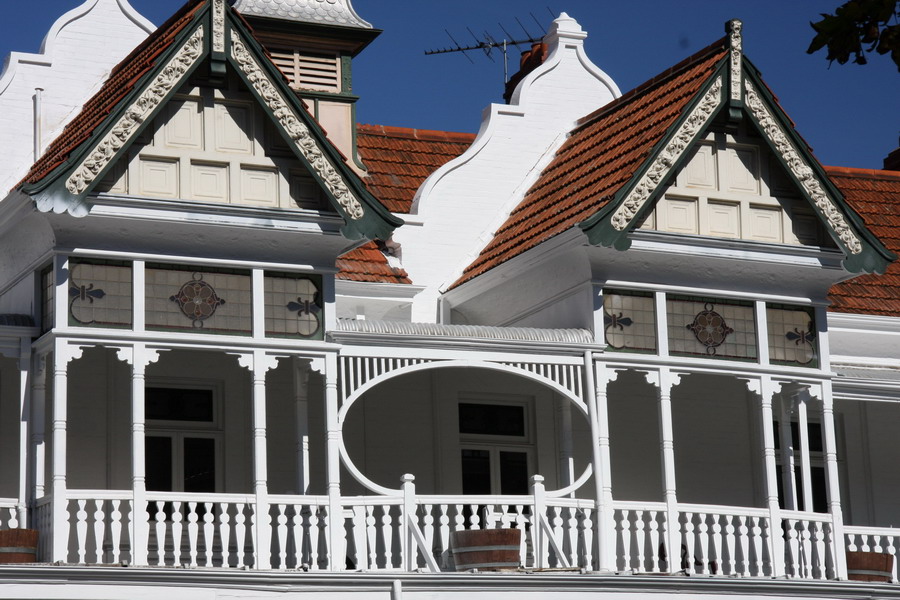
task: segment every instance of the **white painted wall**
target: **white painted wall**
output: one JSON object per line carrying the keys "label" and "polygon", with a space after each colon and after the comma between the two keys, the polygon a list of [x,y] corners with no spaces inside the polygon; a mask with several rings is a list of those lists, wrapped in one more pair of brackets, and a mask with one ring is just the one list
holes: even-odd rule
{"label": "white painted wall", "polygon": [[518,86],[509,105],[492,105],[485,109],[481,128],[475,142],[464,154],[440,168],[427,179],[417,194],[412,211],[424,221],[423,226],[408,226],[397,230],[393,238],[402,245],[403,264],[415,284],[427,286],[413,304],[413,321],[434,322],[436,315],[435,300],[439,289],[452,283],[476,256],[524,195],[577,120],[621,95],[615,83],[586,57],[583,48],[585,33],[576,21],[563,13],[553,24],[546,38],[550,53],[544,64],[527,76]]}
{"label": "white painted wall", "polygon": [[[40,127],[40,143],[42,149],[59,134],[66,123],[78,113],[82,104],[97,90],[112,68],[152,31],[156,28],[132,8],[127,0],[88,0],[63,15],[53,24],[37,54],[13,52],[8,59],[0,80],[0,137],[4,142],[0,147],[0,196],[4,196],[25,174],[34,161],[34,102],[35,88],[43,88]],[[50,9],[58,8],[56,2]]]}

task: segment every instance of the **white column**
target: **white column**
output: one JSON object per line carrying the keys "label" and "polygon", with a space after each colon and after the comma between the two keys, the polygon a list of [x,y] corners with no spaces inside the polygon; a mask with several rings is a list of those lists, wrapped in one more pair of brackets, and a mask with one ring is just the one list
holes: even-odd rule
{"label": "white column", "polygon": [[293,378],[296,420],[297,484],[297,494],[304,495],[308,493],[310,478],[309,443],[308,398],[309,372],[309,362],[295,357],[292,359],[293,367],[292,372]]}
{"label": "white column", "polygon": [[45,494],[46,460],[45,424],[46,416],[46,355],[36,355],[33,359],[32,395],[31,400],[32,405],[31,418],[31,440],[33,461],[31,467],[33,503],[42,498]]}
{"label": "white column", "polygon": [[269,514],[269,507],[267,477],[266,393],[266,372],[277,365],[277,359],[267,356],[264,350],[254,350],[252,357],[252,364],[251,368],[253,383],[252,403],[253,407],[253,464],[256,524],[255,568],[260,569],[271,569],[271,526]]}
{"label": "white column", "polygon": [[784,541],[782,529],[781,513],[778,500],[777,483],[777,468],[774,444],[774,418],[772,406],[772,400],[775,393],[775,384],[768,375],[761,378],[760,387],[760,409],[766,483],[766,497],[769,510],[769,529],[768,533],[772,546],[770,550],[772,562],[772,576],[777,577],[785,576],[784,554]]}
{"label": "white column", "polygon": [[797,408],[800,455],[801,486],[803,498],[803,505],[801,509],[809,512],[813,512],[813,499],[808,426],[807,410],[809,395],[807,388],[803,387],[794,391],[794,402]]}
{"label": "white column", "polygon": [[[149,349],[143,344],[136,344],[131,350],[130,360],[132,367],[131,394],[132,424],[131,428],[132,448],[132,513],[131,517],[132,537],[132,561],[135,566],[145,566],[149,563],[147,555],[149,532],[149,528],[146,492],[146,461],[145,438],[146,427],[145,410],[146,369],[148,365],[157,361],[159,357],[158,350]],[[119,354],[127,359],[127,350]]]}
{"label": "white column", "polygon": [[[572,404],[567,398],[560,398],[557,402],[557,419],[559,446],[559,455],[558,455],[560,478],[560,482],[563,487],[571,485],[575,480],[575,472],[573,444],[572,419]],[[574,497],[574,491],[571,496]]]}
{"label": "white column", "polygon": [[327,436],[327,453],[326,457],[327,479],[327,489],[329,505],[329,569],[333,571],[345,570],[343,511],[341,503],[340,480],[340,447],[341,433],[338,418],[338,358],[336,353],[328,353],[325,357],[325,404]]}
{"label": "white column", "polygon": [[821,384],[819,394],[822,404],[823,443],[826,462],[826,479],[828,502],[832,520],[836,575],[838,579],[847,580],[846,549],[845,545],[844,526],[840,496],[840,489],[837,459],[837,447],[834,420],[832,386],[831,381],[826,381]]}
{"label": "white column", "polygon": [[781,403],[779,434],[780,432],[780,448],[782,468],[782,482],[784,493],[786,510],[798,510],[798,497],[796,487],[796,466],[792,432],[792,424],[794,396],[788,391],[783,391],[780,397]]}
{"label": "white column", "polygon": [[30,386],[31,354],[31,342],[29,338],[21,338],[18,362],[19,374],[19,453],[17,508],[17,515],[18,527],[22,528],[27,527],[28,519],[28,472],[29,424],[31,391]]}
{"label": "white column", "polygon": [[616,379],[618,373],[600,364],[594,365],[592,352],[585,351],[585,370],[587,397],[592,438],[592,455],[596,502],[597,528],[595,532],[597,565],[599,571],[616,571],[616,539],[612,492],[608,408],[608,384]]}
{"label": "white column", "polygon": [[[658,401],[660,436],[660,447],[662,463],[662,480],[664,499],[666,506],[666,537],[668,550],[667,555],[668,570],[671,574],[680,570],[681,541],[680,526],[680,518],[678,506],[675,464],[674,435],[672,420],[672,408],[671,395],[672,391],[680,382],[680,375],[673,373],[668,369],[664,368],[659,371],[658,378]],[[649,373],[648,378],[652,384],[655,373]]]}
{"label": "white column", "polygon": [[64,341],[56,340],[54,349],[53,360],[54,385],[53,390],[52,429],[52,490],[51,513],[52,525],[51,562],[68,562],[68,540],[69,522],[66,479],[67,475],[67,393],[68,389],[67,372],[68,362],[81,357],[81,348],[69,345]]}
{"label": "white column", "polygon": [[264,281],[264,271],[261,269],[252,269],[252,335],[256,338],[265,338],[265,304]]}

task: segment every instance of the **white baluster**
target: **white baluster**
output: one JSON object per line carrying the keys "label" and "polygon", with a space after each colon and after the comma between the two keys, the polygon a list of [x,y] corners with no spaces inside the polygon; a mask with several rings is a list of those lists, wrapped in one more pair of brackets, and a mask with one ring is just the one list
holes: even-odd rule
{"label": "white baluster", "polygon": [[810,539],[811,535],[810,528],[812,521],[802,521],[801,541],[802,547],[801,551],[802,563],[801,569],[804,578],[812,578],[811,568],[812,564],[811,558],[811,543]]}
{"label": "white baluster", "polygon": [[121,559],[122,543],[121,535],[122,527],[122,514],[120,510],[121,500],[111,500],[110,525],[110,530],[112,549],[112,563],[119,563]]}
{"label": "white baluster", "polygon": [[[434,512],[439,511],[437,505],[423,505],[423,523],[426,552],[433,553],[435,534],[435,518],[433,514]],[[413,547],[410,551],[415,552]]]}
{"label": "white baluster", "polygon": [[183,516],[181,508],[183,502],[179,501],[172,501],[173,508],[172,523],[173,557],[175,566],[182,566],[182,542],[183,520]]}
{"label": "white baluster", "polygon": [[813,531],[814,551],[814,555],[812,563],[813,569],[813,577],[823,580],[827,578],[826,565],[826,534],[824,524],[817,522]]}
{"label": "white baluster", "polygon": [[714,514],[709,517],[711,521],[711,540],[715,556],[708,556],[707,565],[708,566],[707,573],[712,574],[720,573],[724,566],[722,550],[723,546],[722,539],[722,534],[721,515]]}
{"label": "white baluster", "polygon": [[438,531],[440,554],[440,565],[442,569],[450,569],[449,558],[449,526],[450,520],[447,503],[439,505],[439,527]]}
{"label": "white baluster", "polygon": [[680,561],[681,565],[689,574],[696,573],[695,565],[696,539],[695,534],[694,517],[693,513],[687,512],[685,515],[685,522],[684,526],[685,536],[685,541],[683,549],[673,549],[671,559]]}
{"label": "white baluster", "polygon": [[794,577],[801,577],[800,565],[798,532],[796,529],[796,523],[791,519],[786,519],[787,527],[788,546],[790,554],[790,561],[791,571],[790,575]]}
{"label": "white baluster", "polygon": [[155,524],[157,551],[157,565],[161,566],[165,565],[166,551],[165,553],[166,539],[166,516],[164,510],[164,503],[160,501],[155,502],[157,510],[155,514]]}
{"label": "white baluster", "polygon": [[245,503],[236,503],[235,526],[236,550],[237,560],[235,565],[239,568],[245,566],[245,553],[246,531],[245,525],[246,521],[246,517],[244,513]]}
{"label": "white baluster", "polygon": [[710,541],[708,533],[709,527],[707,521],[708,515],[704,513],[700,513],[697,529],[700,549],[697,559],[699,562],[699,567],[705,575],[710,573],[710,554],[709,550],[710,546]]}
{"label": "white baluster", "polygon": [[577,509],[569,507],[568,512],[569,516],[567,524],[569,551],[569,565],[574,566],[579,566],[578,555],[578,528]]}
{"label": "white baluster", "polygon": [[723,515],[724,525],[725,550],[727,553],[727,564],[723,558],[720,558],[720,574],[733,575],[737,573],[736,548],[735,530],[734,521],[735,517],[728,515]]}
{"label": "white baluster", "polygon": [[106,527],[105,514],[103,508],[104,500],[94,499],[93,501],[95,508],[93,515],[94,553],[94,564],[103,564],[103,544],[105,536],[105,525]]}
{"label": "white baluster", "polygon": [[357,569],[365,571],[367,559],[366,554],[367,549],[366,524],[366,516],[365,507],[359,506],[355,506],[351,508],[352,516],[352,539],[354,540],[355,552],[355,564]]}
{"label": "white baluster", "polygon": [[203,546],[204,550],[205,566],[210,567],[214,566],[213,562],[214,558],[214,503],[207,502],[202,504],[205,509],[203,517],[203,535],[204,541]]}
{"label": "white baluster", "polygon": [[644,510],[638,510],[634,512],[635,516],[634,525],[635,544],[636,556],[636,570],[640,572],[646,571],[645,558],[645,549],[646,538],[645,533]]}
{"label": "white baluster", "polygon": [[76,531],[78,548],[77,549],[78,563],[86,563],[87,520],[87,513],[85,509],[87,500],[81,499],[76,502],[78,509],[76,512]]}
{"label": "white baluster", "polygon": [[219,505],[218,532],[221,546],[222,558],[221,557],[222,567],[227,568],[231,565],[230,540],[231,542],[231,528],[229,511],[230,505],[226,502],[221,502]]}
{"label": "white baluster", "polygon": [[[327,545],[327,530],[329,515],[325,506],[316,506],[314,511],[311,511],[310,520],[310,570],[318,570],[321,568],[320,561],[321,552],[320,551],[320,544],[324,533]],[[327,556],[327,547],[324,556]]]}
{"label": "white baluster", "polygon": [[585,568],[593,570],[593,556],[592,552],[593,546],[593,523],[592,519],[593,515],[593,511],[590,507],[583,509],[584,517],[582,521],[582,536],[584,548],[584,558],[581,566]]}
{"label": "white baluster", "polygon": [[660,550],[659,523],[658,521],[659,511],[650,511],[648,524],[649,528],[650,558],[650,570],[655,573],[660,571]]}
{"label": "white baluster", "polygon": [[188,511],[188,533],[190,566],[195,567],[199,564],[197,562],[198,552],[198,533],[199,529],[198,524],[199,516],[197,512],[197,502],[189,502],[186,504]]}
{"label": "white baluster", "polygon": [[749,536],[750,529],[747,525],[753,517],[738,516],[738,522],[737,533],[741,555],[742,567],[739,573],[745,577],[750,575]]}
{"label": "white baluster", "polygon": [[[765,574],[764,566],[763,545],[763,526],[765,521],[765,517],[752,517],[751,538],[753,549],[753,557],[755,561],[755,572],[750,570],[750,574],[760,577]],[[771,535],[771,528],[768,533]]]}
{"label": "white baluster", "polygon": [[621,512],[621,529],[624,564],[623,570],[627,571],[631,569],[631,536],[632,536],[630,519],[628,510],[623,509]]}
{"label": "white baluster", "polygon": [[367,518],[367,526],[368,548],[369,559],[368,562],[368,569],[375,570],[378,568],[377,558],[377,549],[378,531],[376,526],[377,522],[375,515],[375,506],[366,506]]}
{"label": "white baluster", "polygon": [[391,569],[394,565],[394,556],[392,540],[392,519],[389,506],[383,506],[382,510],[380,534],[384,545],[384,568]]}
{"label": "white baluster", "polygon": [[288,534],[286,508],[286,504],[275,504],[276,512],[276,522],[278,554],[278,568],[284,571],[287,567],[287,538]]}

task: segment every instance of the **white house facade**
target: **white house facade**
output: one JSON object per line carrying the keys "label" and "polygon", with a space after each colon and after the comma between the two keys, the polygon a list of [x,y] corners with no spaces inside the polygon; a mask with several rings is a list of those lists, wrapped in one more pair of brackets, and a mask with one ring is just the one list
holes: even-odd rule
{"label": "white house facade", "polygon": [[[344,0],[190,0],[154,33],[124,0],[89,0],[56,23],[44,52],[65,42],[84,56],[98,41],[72,23],[117,23],[106,56],[121,62],[79,71],[80,86],[65,94],[70,68],[37,74],[12,60],[0,80],[0,113],[30,111],[27,118],[0,122],[7,159],[0,173],[8,191],[0,206],[0,564],[0,598],[267,597],[403,598],[638,597],[676,593],[702,597],[899,597],[900,489],[896,435],[900,419],[900,167],[889,157],[882,171],[820,166],[742,50],[740,20],[728,22],[724,38],[624,94],[584,53],[585,29],[564,12],[524,59],[507,104],[488,106],[478,135],[356,124],[351,62],[379,33]],[[515,530],[512,568],[468,561],[454,534],[474,530]],[[54,97],[55,108],[43,113],[39,88]]]}

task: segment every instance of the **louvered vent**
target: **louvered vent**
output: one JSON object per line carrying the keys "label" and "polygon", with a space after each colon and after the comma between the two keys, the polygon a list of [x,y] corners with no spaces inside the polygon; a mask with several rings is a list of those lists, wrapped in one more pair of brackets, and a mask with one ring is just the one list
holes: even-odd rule
{"label": "louvered vent", "polygon": [[288,78],[293,88],[335,92],[340,92],[340,64],[338,56],[333,54],[320,54],[287,49],[269,49],[273,62]]}

